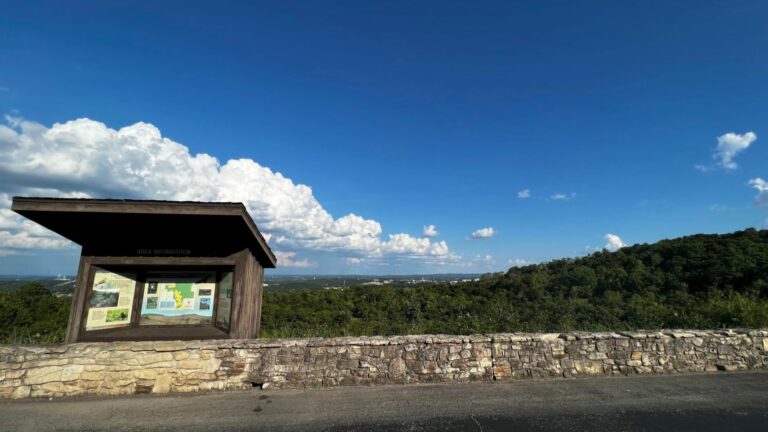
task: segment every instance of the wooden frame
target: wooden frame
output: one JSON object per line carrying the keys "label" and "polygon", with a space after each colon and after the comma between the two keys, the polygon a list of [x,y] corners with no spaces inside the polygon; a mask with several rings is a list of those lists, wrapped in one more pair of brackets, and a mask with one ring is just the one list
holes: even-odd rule
{"label": "wooden frame", "polygon": [[[82,257],[73,300],[73,306],[67,331],[67,342],[118,340],[176,340],[218,338],[233,338],[244,339],[258,337],[260,328],[261,299],[263,279],[263,269],[248,250],[244,250],[234,256],[219,259],[176,257]],[[216,280],[216,296],[212,305],[213,311],[212,324],[188,325],[141,325],[139,321],[144,284],[147,282],[146,273],[154,271],[215,271],[217,275]],[[103,329],[86,330],[85,326],[96,268],[134,273],[136,278],[131,320],[128,326]],[[223,329],[216,325],[218,302],[220,275],[224,271],[233,271],[232,298],[230,308],[229,329]]]}
{"label": "wooden frame", "polygon": [[[79,341],[104,339],[104,335],[134,337],[140,339],[150,338],[155,339],[169,333],[177,333],[179,329],[184,329],[185,336],[192,337],[197,335],[204,337],[213,333],[206,327],[214,327],[228,335],[230,329],[217,326],[220,281],[225,272],[235,272],[234,266],[162,266],[158,267],[93,264],[88,271],[88,280],[85,290],[85,302],[80,319]],[[150,274],[156,272],[202,273],[206,272],[215,274],[215,288],[213,297],[211,322],[207,324],[184,324],[154,325],[141,323],[141,312],[146,284],[150,282]],[[87,318],[90,307],[89,302],[93,292],[95,274],[98,269],[115,272],[135,275],[133,300],[131,316],[127,325],[109,328],[87,330]],[[232,323],[232,309],[230,305],[229,316],[229,322]],[[200,329],[199,333],[190,329]]]}

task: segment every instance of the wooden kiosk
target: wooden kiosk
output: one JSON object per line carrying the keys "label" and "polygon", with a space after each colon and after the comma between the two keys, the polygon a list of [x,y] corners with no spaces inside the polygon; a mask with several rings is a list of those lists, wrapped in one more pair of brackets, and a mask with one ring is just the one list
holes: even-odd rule
{"label": "wooden kiosk", "polygon": [[276,268],[276,259],[243,204],[132,200],[71,199],[13,197],[12,210],[79,244],[82,248],[66,339],[68,343],[86,341],[254,338],[259,337],[264,268]]}

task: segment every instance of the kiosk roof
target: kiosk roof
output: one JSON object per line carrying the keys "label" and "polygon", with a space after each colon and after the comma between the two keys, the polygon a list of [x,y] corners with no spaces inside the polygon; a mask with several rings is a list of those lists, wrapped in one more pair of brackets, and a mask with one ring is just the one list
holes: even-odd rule
{"label": "kiosk roof", "polygon": [[11,209],[82,246],[84,250],[94,250],[104,254],[108,253],[131,254],[125,252],[135,250],[135,254],[150,254],[154,251],[165,251],[184,250],[186,255],[201,256],[211,256],[229,253],[248,247],[264,268],[276,268],[277,260],[243,204],[237,203],[115,199],[90,199],[14,197]]}

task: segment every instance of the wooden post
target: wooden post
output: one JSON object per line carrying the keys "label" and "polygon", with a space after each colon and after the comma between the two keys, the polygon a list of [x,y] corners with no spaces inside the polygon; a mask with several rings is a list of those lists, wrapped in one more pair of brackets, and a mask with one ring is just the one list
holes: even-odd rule
{"label": "wooden post", "polygon": [[75,287],[72,298],[72,303],[65,340],[67,344],[77,342],[79,335],[86,300],[85,295],[87,291],[87,286],[91,265],[91,258],[86,256],[81,256],[79,262],[78,271],[76,279]]}
{"label": "wooden post", "polygon": [[257,261],[254,262],[257,267],[256,277],[254,281],[256,293],[255,298],[256,302],[255,306],[255,319],[253,320],[254,326],[250,338],[259,338],[260,336],[261,313],[263,301],[264,267]]}
{"label": "wooden post", "polygon": [[233,308],[233,318],[230,330],[231,337],[237,339],[245,339],[258,337],[260,327],[259,323],[261,308],[261,289],[263,282],[263,268],[258,262],[249,249],[244,249],[240,254],[235,272],[235,296]]}

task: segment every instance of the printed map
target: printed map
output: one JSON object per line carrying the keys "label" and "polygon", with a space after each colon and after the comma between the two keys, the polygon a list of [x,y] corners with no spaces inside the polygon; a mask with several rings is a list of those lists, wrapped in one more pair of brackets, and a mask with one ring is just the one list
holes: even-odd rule
{"label": "printed map", "polygon": [[194,309],[194,304],[195,294],[193,290],[193,283],[171,283],[164,286],[167,293],[171,294],[173,299],[175,302],[175,309]]}

